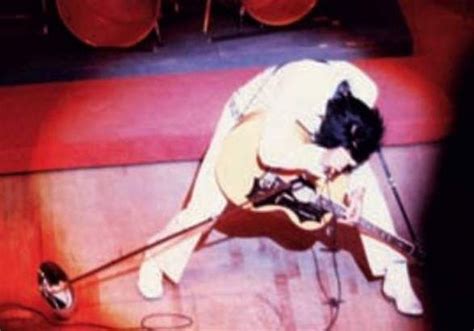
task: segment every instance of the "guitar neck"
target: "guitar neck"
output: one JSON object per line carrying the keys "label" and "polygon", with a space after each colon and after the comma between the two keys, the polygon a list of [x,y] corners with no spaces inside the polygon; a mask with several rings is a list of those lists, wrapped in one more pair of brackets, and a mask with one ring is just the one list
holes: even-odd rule
{"label": "guitar neck", "polygon": [[367,235],[388,245],[403,254],[409,256],[416,257],[417,253],[416,246],[408,241],[400,237],[390,233],[384,230],[363,218],[361,218],[356,224],[360,232]]}
{"label": "guitar neck", "polygon": [[[355,225],[359,231],[364,234],[388,245],[401,253],[406,256],[410,256],[418,259],[421,255],[414,244],[396,235],[390,233],[386,231],[362,217],[355,223]],[[324,199],[324,205],[326,206],[326,210],[334,214],[339,218],[344,218],[346,208],[340,205],[335,203],[328,199]]]}

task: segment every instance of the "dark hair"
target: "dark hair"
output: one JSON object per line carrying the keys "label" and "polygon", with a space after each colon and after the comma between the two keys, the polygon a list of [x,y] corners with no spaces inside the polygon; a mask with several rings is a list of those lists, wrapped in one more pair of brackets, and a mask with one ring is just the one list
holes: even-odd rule
{"label": "dark hair", "polygon": [[359,164],[367,160],[371,154],[379,148],[384,132],[384,126],[382,117],[377,109],[372,109],[359,99],[353,96],[347,81],[343,81],[339,85],[334,96],[327,102],[326,113],[319,130],[314,137],[315,144],[328,148],[344,147],[348,150],[354,160]]}

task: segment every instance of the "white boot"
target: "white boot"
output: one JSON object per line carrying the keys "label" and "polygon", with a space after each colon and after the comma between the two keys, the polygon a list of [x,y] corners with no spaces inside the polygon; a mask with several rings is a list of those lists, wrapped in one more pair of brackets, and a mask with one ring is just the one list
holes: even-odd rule
{"label": "white boot", "polygon": [[401,313],[414,316],[418,316],[423,314],[423,308],[411,285],[407,266],[406,262],[394,262],[387,267],[382,290],[386,296],[394,300],[398,311]]}
{"label": "white boot", "polygon": [[141,295],[147,299],[160,299],[163,295],[163,275],[157,263],[151,258],[150,258],[143,261],[140,267],[137,285]]}

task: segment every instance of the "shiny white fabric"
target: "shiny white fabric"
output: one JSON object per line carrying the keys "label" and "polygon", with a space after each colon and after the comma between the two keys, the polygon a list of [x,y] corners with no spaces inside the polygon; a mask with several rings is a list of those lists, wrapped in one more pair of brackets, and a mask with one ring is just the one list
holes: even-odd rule
{"label": "shiny white fabric", "polygon": [[[300,121],[310,132],[315,132],[318,128],[325,111],[326,103],[332,97],[340,81],[347,80],[354,95],[370,106],[374,105],[377,95],[377,88],[373,81],[356,67],[347,62],[331,62],[325,63],[308,60],[302,60],[284,65],[275,72],[274,67],[269,68],[256,76],[236,91],[225,105],[208,150],[202,162],[188,206],[176,215],[164,230],[156,234],[150,241],[167,234],[195,224],[209,217],[218,216],[226,206],[226,200],[219,188],[214,175],[216,161],[221,145],[227,134],[236,124],[241,115],[256,110],[266,111],[266,121],[261,141],[260,153],[265,154],[265,146],[278,146],[278,141],[284,138],[284,132],[289,123]],[[363,215],[387,231],[394,233],[394,226],[386,204],[373,172],[367,163],[357,169],[353,175],[353,185],[362,184],[366,187]],[[174,282],[179,282],[185,267],[201,235],[197,234],[178,243],[160,250],[155,250],[148,253],[148,258],[154,259],[162,271]],[[371,270],[375,276],[383,275],[387,266],[395,260],[404,261],[404,258],[384,245],[364,236],[363,241]],[[290,150],[275,157],[261,157],[272,166],[287,167],[291,168],[294,163],[300,162],[301,155],[309,155],[311,162],[317,162],[320,155],[319,147],[312,144],[310,152],[291,156]]]}

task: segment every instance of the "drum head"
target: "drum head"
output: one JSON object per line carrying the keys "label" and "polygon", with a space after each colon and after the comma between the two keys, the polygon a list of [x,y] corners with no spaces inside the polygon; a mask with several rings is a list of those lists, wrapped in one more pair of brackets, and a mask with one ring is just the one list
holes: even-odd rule
{"label": "drum head", "polygon": [[158,0],[56,0],[56,4],[60,18],[71,33],[83,42],[94,47],[128,47],[134,45],[146,37],[154,27],[158,18]]}
{"label": "drum head", "polygon": [[291,24],[297,22],[309,13],[313,9],[317,2],[317,0],[243,0],[242,3],[248,14],[261,23],[272,26],[282,26]]}

